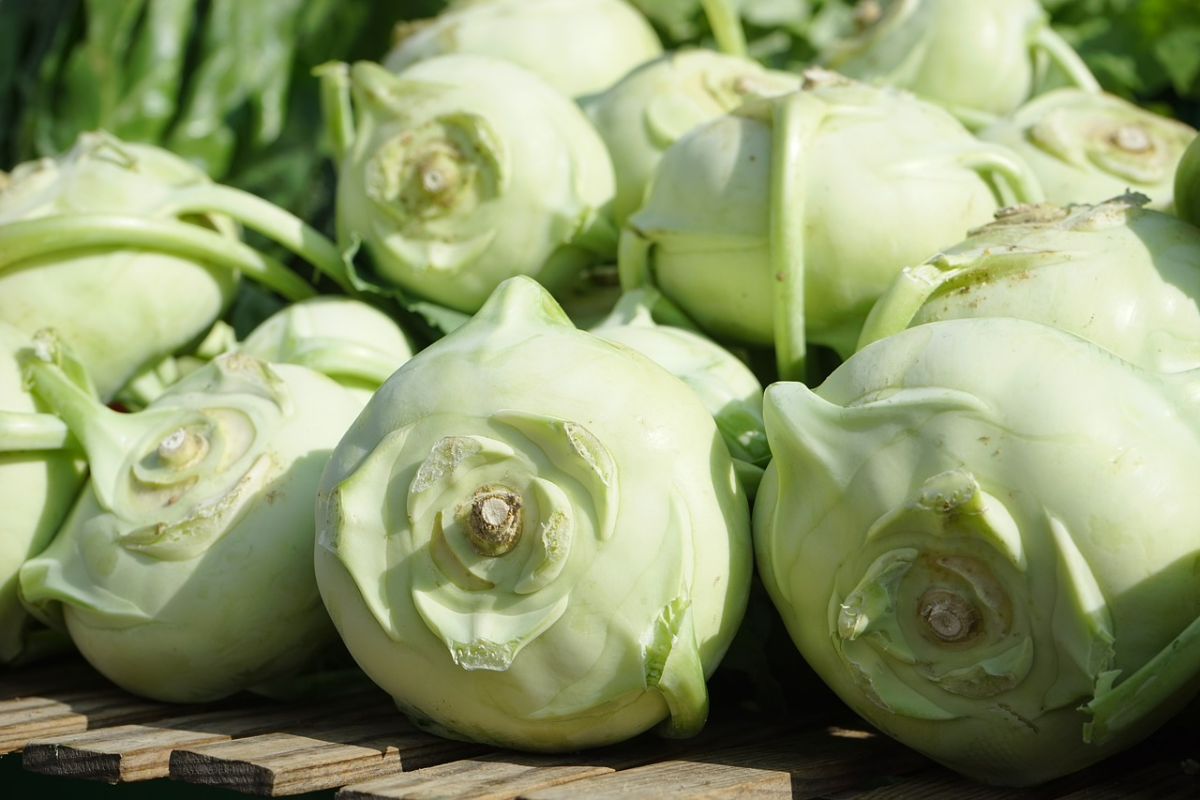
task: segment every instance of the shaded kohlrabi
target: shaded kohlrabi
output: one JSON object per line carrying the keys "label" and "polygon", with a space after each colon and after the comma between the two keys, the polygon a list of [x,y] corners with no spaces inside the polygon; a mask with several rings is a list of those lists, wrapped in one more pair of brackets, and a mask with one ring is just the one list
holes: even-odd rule
{"label": "shaded kohlrabi", "polygon": [[1200,228],[1200,137],[1196,137],[1186,148],[1176,168],[1174,183],[1175,213],[1181,218]]}
{"label": "shaded kohlrabi", "polygon": [[318,479],[330,452],[363,407],[360,398],[325,376],[299,365],[273,364],[242,353],[222,355],[178,381],[142,412],[122,413],[109,409],[71,383],[59,363],[60,351],[52,332],[43,332],[23,360],[34,392],[63,419],[86,453],[91,476],[51,546],[24,564],[19,577],[21,598],[42,621],[66,630],[81,653],[100,673],[132,693],[165,701],[196,702],[213,700],[297,673],[337,640],[321,600],[313,573],[314,505]]}
{"label": "shaded kohlrabi", "polygon": [[566,97],[579,98],[605,90],[637,66],[662,54],[663,46],[650,22],[626,0],[470,0],[452,5],[433,17],[398,23],[394,35],[394,44],[380,61],[387,69],[398,73],[416,62],[440,55],[464,53],[502,58],[535,73]]}
{"label": "shaded kohlrabi", "polygon": [[752,498],[763,470],[770,459],[762,415],[763,386],[751,369],[729,350],[700,333],[670,324],[659,324],[652,315],[659,293],[648,287],[624,293],[610,314],[589,330],[600,337],[634,349],[649,357],[690,386],[711,413],[737,467],[739,475]]}
{"label": "shaded kohlrabi", "polygon": [[1028,786],[1083,768],[1139,740],[1184,706],[1200,684],[1200,671],[1176,653],[1197,654],[1193,625],[1200,613],[1200,575],[1195,570],[1200,502],[1192,477],[1200,470],[1200,422],[1194,405],[1196,373],[1169,375],[1143,370],[1066,331],[1024,320],[989,318],[929,323],[891,335],[852,355],[816,389],[784,381],[767,388],[764,411],[773,456],[756,497],[754,530],[758,571],[802,655],[843,700],[879,729],[959,772],[989,783]]}
{"label": "shaded kohlrabi", "polygon": [[588,100],[584,107],[606,144],[612,159],[616,183],[612,214],[615,224],[620,225],[643,204],[647,187],[666,148],[689,130],[734,109],[749,97],[778,95],[799,89],[802,79],[798,74],[768,69],[754,59],[703,49],[684,49],[670,52],[637,68],[613,86]]}
{"label": "shaded kohlrabi", "polygon": [[1046,86],[1068,85],[1099,92],[1100,86],[1080,57],[1049,24],[1049,15],[1038,0],[861,0],[857,9],[862,30],[829,43],[817,59],[822,66],[860,80],[907,89],[926,100],[945,107],[974,129],[1009,113]]}
{"label": "shaded kohlrabi", "polygon": [[1176,169],[1187,147],[1197,137],[1197,130],[1183,122],[1156,113],[1111,94],[1072,88],[1060,88],[1038,96],[977,132],[978,137],[1007,146],[1022,156],[1037,176],[1047,202],[1064,205],[1072,203],[1096,203],[1132,190],[1148,195],[1150,208],[1172,212]]}
{"label": "shaded kohlrabi", "polygon": [[1004,146],[979,141],[946,111],[900,90],[861,83],[821,70],[808,70],[802,89],[773,98],[748,101],[733,111],[689,131],[666,150],[650,186],[646,202],[624,225],[618,262],[623,288],[652,284],[714,338],[753,345],[775,345],[781,377],[802,377],[807,340],[831,347],[843,357],[853,351],[863,321],[872,304],[902,267],[918,262],[992,218],[997,208],[1041,198],[1040,188],[1023,161]]}
{"label": "shaded kohlrabi", "polygon": [[[0,665],[26,658],[38,648],[30,642],[41,637],[44,626],[37,625],[23,607],[18,595],[18,571],[27,559],[41,552],[51,541],[83,485],[86,472],[83,455],[60,418],[25,386],[17,354],[29,345],[29,336],[0,320],[0,510],[0,609]],[[93,391],[89,379],[76,362],[68,361],[69,379],[79,384],[81,391]]]}
{"label": "shaded kohlrabi", "polygon": [[343,256],[332,242],[292,214],[243,191],[211,182],[201,170],[166,150],[149,145],[123,142],[101,132],[82,133],[68,153],[18,165],[0,187],[0,318],[30,334],[52,326],[83,362],[103,399],[110,399],[133,375],[199,339],[228,306],[243,274],[292,301],[317,294],[313,286],[274,258],[241,242],[238,223],[276,240],[349,289]]}
{"label": "shaded kohlrabi", "polygon": [[602,139],[577,104],[555,91],[534,73],[494,57],[456,53],[423,60],[396,75],[371,62],[327,64],[322,70],[327,118],[340,155],[336,207],[338,234],[347,248],[360,241],[370,258],[375,282],[471,314],[500,282],[519,273],[534,277],[555,292],[570,286],[585,266],[614,256],[617,239],[607,212],[615,190],[612,163]]}
{"label": "shaded kohlrabi", "polygon": [[963,241],[941,251],[923,263],[903,269],[873,307],[862,330],[859,348],[909,326],[951,318],[999,316],[1017,317],[1061,328],[1088,339],[1145,369],[1174,372],[1200,368],[1200,230],[1170,214],[1148,208],[1145,195],[1128,194],[1094,205],[1034,204],[1003,209],[992,223],[972,231]]}
{"label": "shaded kohlrabi", "polygon": [[747,499],[711,415],[687,385],[641,354],[576,328],[544,288],[530,278],[505,280],[473,319],[412,357],[379,389],[334,452],[323,475],[318,501],[317,577],[323,598],[354,660],[416,724],[442,735],[528,750],[566,751],[623,740],[655,726],[672,736],[694,735],[707,721],[707,680],[730,643],[746,606],[752,563]]}

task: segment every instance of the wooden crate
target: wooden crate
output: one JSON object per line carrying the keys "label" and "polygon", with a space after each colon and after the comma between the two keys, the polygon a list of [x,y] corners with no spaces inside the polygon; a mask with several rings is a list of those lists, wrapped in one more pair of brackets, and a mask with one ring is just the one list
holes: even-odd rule
{"label": "wooden crate", "polygon": [[823,703],[807,718],[784,720],[742,710],[717,709],[702,735],[687,741],[669,741],[647,734],[620,745],[567,755],[532,755],[446,740],[417,730],[398,713],[385,694],[365,684],[319,701],[285,703],[249,696],[190,708],[147,701],[118,690],[79,660],[67,658],[47,665],[0,672],[0,752],[21,758],[26,771],[116,784],[164,778],[260,796],[282,796],[325,791],[340,800],[463,798],[558,800],[653,798],[827,798],[831,800],[898,800],[902,798],[1200,798],[1200,720],[1186,711],[1143,744],[1090,769],[1030,790],[1016,791],[978,785],[960,777],[870,729],[842,708]]}

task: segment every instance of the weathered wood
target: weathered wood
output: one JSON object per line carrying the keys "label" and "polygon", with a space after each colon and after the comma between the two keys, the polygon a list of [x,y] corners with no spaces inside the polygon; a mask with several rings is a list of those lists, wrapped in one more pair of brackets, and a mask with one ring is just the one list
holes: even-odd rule
{"label": "weathered wood", "polygon": [[21,751],[31,740],[84,731],[90,728],[162,718],[169,712],[164,704],[138,698],[116,689],[102,689],[97,691],[77,693],[58,693],[45,697],[15,697],[0,701],[0,754]]}
{"label": "weathered wood", "polygon": [[315,728],[308,734],[280,732],[173,750],[170,756],[169,775],[174,780],[218,786],[261,796],[279,796],[331,789],[406,769],[414,769],[483,752],[482,746],[448,740],[416,730],[393,710],[387,719],[349,726]]}
{"label": "weathered wood", "polygon": [[511,800],[533,790],[551,787],[579,779],[614,772],[614,767],[586,763],[588,759],[527,755],[512,753],[457,761],[412,772],[404,772],[368,782],[346,786],[337,793],[338,800],[424,800],[462,798],[477,800]]}

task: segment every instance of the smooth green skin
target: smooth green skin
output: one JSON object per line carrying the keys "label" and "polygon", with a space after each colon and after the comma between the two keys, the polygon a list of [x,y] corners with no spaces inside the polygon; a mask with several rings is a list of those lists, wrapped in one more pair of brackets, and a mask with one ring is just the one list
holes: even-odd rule
{"label": "smooth green skin", "polygon": [[[506,280],[471,321],[414,356],[382,386],[334,452],[322,478],[318,501],[317,579],[329,611],[354,659],[415,723],[443,735],[533,751],[567,751],[621,741],[659,724],[666,735],[689,736],[703,726],[707,712],[706,680],[721,659],[744,614],[752,566],[748,503],[712,418],[688,386],[643,355],[575,328],[546,291],[530,278]],[[463,519],[478,488],[500,486],[521,495],[523,527],[514,549],[503,555],[483,556],[472,550]]]}
{"label": "smooth green skin", "polygon": [[[1191,477],[1200,467],[1200,429],[1188,399],[1195,395],[1196,373],[1169,376],[1143,371],[1084,340],[1051,327],[1008,317],[933,322],[897,333],[858,351],[814,390],[798,383],[776,383],[766,390],[765,415],[773,456],[755,501],[754,530],[758,571],[802,655],[847,703],[881,730],[957,771],[988,783],[1029,786],[1077,770],[1138,741],[1185,704],[1197,687],[1196,671],[1161,678],[1157,693],[1106,711],[1104,722],[1120,717],[1099,743],[1081,706],[1162,653],[1200,614],[1200,577],[1193,567],[1200,540],[1194,525],[1200,505]],[[984,611],[980,638],[942,644],[920,620],[921,598],[927,588],[971,586],[976,607]],[[976,576],[966,579],[936,565],[948,556],[974,558]],[[881,558],[900,567],[869,574],[870,566]],[[987,596],[1012,622],[987,611]],[[904,570],[905,558],[924,567]]]}
{"label": "smooth green skin", "polygon": [[1024,158],[1041,182],[1047,202],[1063,205],[1074,203],[1095,204],[1134,190],[1150,197],[1149,208],[1172,212],[1176,170],[1186,148],[1198,136],[1195,127],[1147,110],[1114,95],[1066,86],[1040,95],[976,133],[982,139],[1005,145]]}
{"label": "smooth green skin", "polygon": [[613,163],[617,186],[611,213],[618,227],[643,204],[647,188],[666,148],[689,130],[734,109],[749,97],[778,95],[799,89],[801,80],[799,74],[767,69],[752,59],[704,49],[675,50],[634,70],[610,88],[588,100],[583,106],[606,143]]}
{"label": "smooth green skin", "polygon": [[[826,73],[808,73],[809,88],[765,101],[755,101],[691,130],[666,150],[643,207],[627,220],[618,257],[623,288],[652,284],[716,339],[759,345],[779,344],[778,325],[793,314],[808,340],[832,347],[844,356],[853,351],[864,317],[900,269],[965,236],[969,229],[990,221],[996,209],[1014,202],[1040,199],[1040,188],[1024,174],[1026,167],[1004,147],[980,142],[944,110],[904,93],[845,80]],[[777,305],[778,276],[787,272],[799,291],[798,303]],[[788,135],[776,140],[775,116],[802,104]],[[791,160],[776,167],[778,153]]]}
{"label": "smooth green skin", "polygon": [[1175,213],[1181,218],[1200,228],[1200,138],[1195,138],[1184,151],[1176,168],[1174,184]]}
{"label": "smooth green skin", "polygon": [[30,336],[0,321],[0,508],[4,509],[0,517],[0,664],[11,662],[23,654],[33,620],[21,605],[17,592],[17,575],[24,562],[44,549],[54,536],[84,483],[85,463],[77,446],[71,446],[65,427],[24,385],[16,353],[30,344]]}
{"label": "smooth green skin", "polygon": [[1071,83],[1096,92],[1100,88],[1083,63],[1049,26],[1048,15],[1039,0],[893,0],[883,3],[882,15],[857,34],[833,41],[817,58],[821,65],[857,79],[906,89],[951,111],[973,127],[1016,110],[1038,89],[1039,60],[1047,60]]}
{"label": "smooth green skin", "polygon": [[[311,562],[315,527],[312,511],[318,479],[330,451],[363,406],[358,398],[324,375],[297,365],[273,364],[242,354],[223,355],[172,386],[147,409],[130,415],[80,403],[79,397],[58,395],[56,409],[66,417],[88,451],[91,478],[52,545],[20,569],[22,598],[42,620],[65,629],[83,656],[103,675],[133,694],[170,702],[209,702],[294,674],[335,641],[336,633],[321,603]],[[156,463],[157,445],[185,420],[216,419],[227,447],[176,473]],[[30,369],[38,392],[58,392],[46,365]],[[133,471],[150,469],[168,488],[158,493]]]}
{"label": "smooth green skin", "polygon": [[380,281],[457,310],[473,314],[501,281],[518,274],[535,277],[554,292],[570,286],[582,268],[614,253],[616,241],[606,214],[615,189],[611,160],[601,138],[579,107],[530,71],[494,57],[453,53],[421,61],[395,75],[368,61],[354,64],[347,75],[327,68],[326,80],[335,87],[343,81],[354,100],[354,124],[344,134],[348,147],[339,169],[336,210],[339,239],[348,245],[361,240]]}
{"label": "smooth green skin", "polygon": [[1013,316],[1058,327],[1090,340],[1145,369],[1172,373],[1200,367],[1200,315],[1194,299],[1200,295],[1200,230],[1167,213],[1150,209],[1144,195],[1125,195],[1103,203],[1066,208],[1048,203],[1013,209],[922,264],[905,269],[872,308],[859,341],[859,348],[904,328],[938,320],[990,316]]}
{"label": "smooth green skin", "polygon": [[436,16],[397,26],[398,40],[380,61],[388,69],[396,73],[421,60],[452,53],[470,53],[505,59],[535,73],[566,97],[579,98],[606,90],[634,68],[663,54],[663,46],[652,26],[640,12],[624,0],[475,0],[450,7]]}

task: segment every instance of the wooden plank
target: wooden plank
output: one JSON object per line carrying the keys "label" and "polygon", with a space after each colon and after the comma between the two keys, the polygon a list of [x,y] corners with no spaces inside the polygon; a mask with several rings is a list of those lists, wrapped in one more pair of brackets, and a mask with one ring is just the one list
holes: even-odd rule
{"label": "wooden plank", "polygon": [[164,716],[168,705],[139,698],[114,688],[80,693],[56,693],[45,696],[16,697],[0,701],[0,754],[20,751],[32,740],[82,731],[117,724],[150,720]]}
{"label": "wooden plank", "polygon": [[807,797],[824,794],[862,784],[874,777],[915,770],[928,760],[880,735],[856,729],[833,728],[800,730],[790,735],[736,747],[691,753],[686,756],[523,794],[525,800],[562,800],[578,798],[624,800],[630,797],[692,798]]}
{"label": "wooden plank", "polygon": [[479,745],[449,740],[418,731],[393,709],[387,719],[341,727],[322,727],[308,733],[280,732],[173,750],[170,755],[169,776],[175,780],[218,786],[261,796],[280,796],[331,789],[407,769],[414,769],[481,753],[488,749]]}

